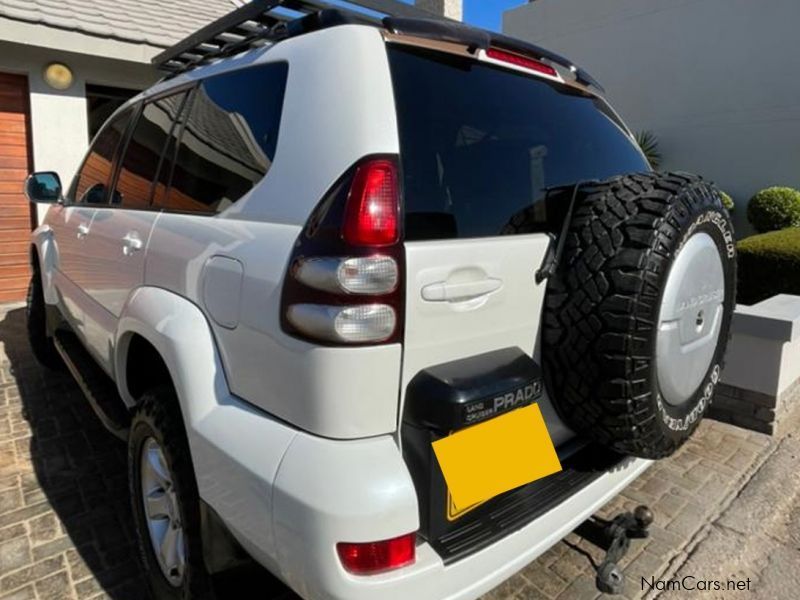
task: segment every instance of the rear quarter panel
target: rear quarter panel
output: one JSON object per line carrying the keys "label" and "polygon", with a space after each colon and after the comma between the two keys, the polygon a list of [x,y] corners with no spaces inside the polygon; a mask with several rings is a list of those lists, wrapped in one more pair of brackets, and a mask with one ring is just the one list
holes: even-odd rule
{"label": "rear quarter panel", "polygon": [[[401,356],[400,344],[363,348],[325,348],[284,335],[280,327],[280,297],[291,249],[310,213],[337,179],[360,158],[372,154],[399,152],[394,103],[384,41],[375,27],[343,26],[287,40],[253,58],[253,53],[199,71],[202,75],[276,61],[287,61],[290,68],[275,159],[265,179],[243,198],[217,217],[165,214],[159,220],[147,247],[146,285],[165,288],[191,300],[205,312],[218,343],[231,392],[299,428],[330,438],[357,438],[395,432],[397,425]],[[208,297],[209,260],[215,256],[242,264],[240,292],[226,290],[226,298],[240,305],[217,323],[208,306],[219,302]],[[238,319],[232,322],[229,314],[238,314]]]}

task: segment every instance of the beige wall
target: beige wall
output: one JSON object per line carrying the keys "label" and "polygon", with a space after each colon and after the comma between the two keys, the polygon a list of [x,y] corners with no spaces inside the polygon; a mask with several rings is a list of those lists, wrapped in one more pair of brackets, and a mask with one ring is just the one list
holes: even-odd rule
{"label": "beige wall", "polygon": [[747,232],[744,207],[754,192],[771,185],[800,186],[800,52],[798,48],[799,1],[793,0],[538,0],[504,14],[504,32],[532,41],[569,57],[596,77],[605,86],[610,100],[633,130],[649,129],[657,134],[665,159],[664,168],[695,171],[715,181],[737,201],[735,216],[738,235]]}
{"label": "beige wall", "polygon": [[[29,82],[34,169],[39,170],[52,170],[58,172],[64,185],[68,186],[87,149],[88,141],[87,107],[85,97],[85,87],[87,83],[142,89],[154,82],[159,77],[149,64],[107,59],[51,49],[0,41],[0,71],[27,74]],[[74,71],[75,79],[70,89],[62,92],[50,88],[42,78],[43,67],[55,60],[66,63]],[[47,207],[39,206],[39,219],[43,217]]]}

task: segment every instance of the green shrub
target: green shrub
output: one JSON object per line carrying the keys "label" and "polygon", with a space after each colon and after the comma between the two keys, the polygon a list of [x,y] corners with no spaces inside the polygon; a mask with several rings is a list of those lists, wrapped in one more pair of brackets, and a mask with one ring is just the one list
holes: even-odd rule
{"label": "green shrub", "polygon": [[730,212],[734,211],[735,204],[733,200],[730,195],[725,192],[720,190],[719,192],[722,203],[725,208]]}
{"label": "green shrub", "polygon": [[766,232],[779,230],[787,228],[800,226],[800,191],[785,187],[771,187],[759,192],[750,200],[747,211],[748,220],[758,232]]}
{"label": "green shrub", "polygon": [[790,228],[749,237],[738,242],[738,302],[745,304],[753,304],[781,293],[800,295],[800,228]]}

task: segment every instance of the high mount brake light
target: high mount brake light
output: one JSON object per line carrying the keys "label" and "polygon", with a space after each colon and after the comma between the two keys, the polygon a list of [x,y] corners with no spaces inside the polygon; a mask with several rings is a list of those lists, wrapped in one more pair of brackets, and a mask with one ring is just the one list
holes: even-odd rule
{"label": "high mount brake light", "polygon": [[346,570],[357,575],[370,575],[407,566],[415,562],[415,532],[396,538],[377,542],[359,543],[337,543],[337,551],[341,561]]}
{"label": "high mount brake light", "polygon": [[532,58],[509,52],[495,48],[489,48],[486,52],[486,56],[494,60],[507,63],[534,71],[553,77],[558,77],[557,71],[551,66]]}
{"label": "high mount brake light", "polygon": [[296,337],[327,345],[357,345],[395,343],[401,341],[404,312],[403,282],[404,272],[404,255],[401,241],[399,176],[396,157],[370,157],[357,164],[334,185],[312,214],[294,247],[283,289],[281,319],[283,329]]}

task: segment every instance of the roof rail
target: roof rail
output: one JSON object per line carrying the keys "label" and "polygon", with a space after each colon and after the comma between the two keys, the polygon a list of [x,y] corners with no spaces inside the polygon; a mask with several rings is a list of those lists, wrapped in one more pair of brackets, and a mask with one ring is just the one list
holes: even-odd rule
{"label": "roof rail", "polygon": [[309,30],[345,22],[359,22],[380,25],[380,19],[385,16],[408,18],[449,20],[444,17],[396,0],[344,0],[347,6],[335,5],[319,0],[252,0],[246,4],[216,20],[154,57],[151,62],[162,70],[175,74],[185,71],[213,59],[231,55],[271,41],[275,41]]}

